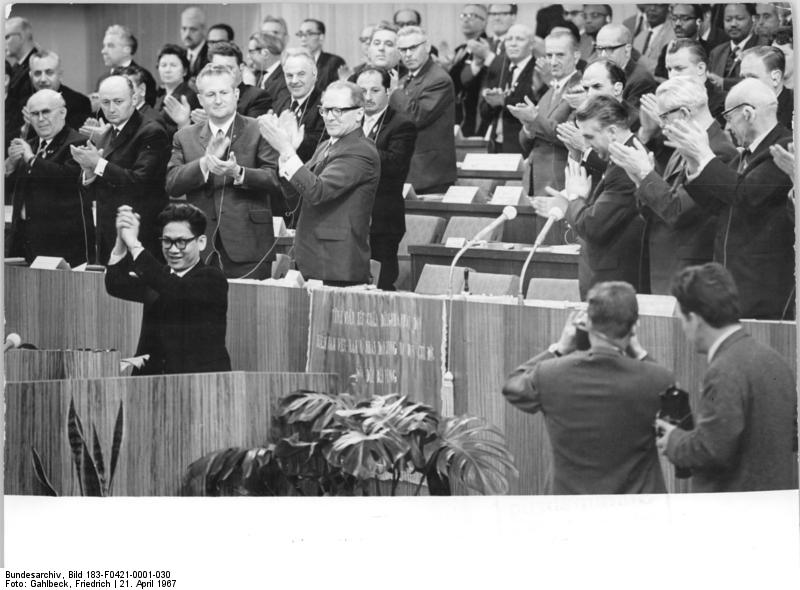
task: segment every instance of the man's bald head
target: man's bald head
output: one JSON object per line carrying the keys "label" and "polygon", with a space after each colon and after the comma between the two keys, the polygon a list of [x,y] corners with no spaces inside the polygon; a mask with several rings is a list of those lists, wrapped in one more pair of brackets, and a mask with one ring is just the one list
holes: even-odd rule
{"label": "man's bald head", "polygon": [[32,127],[40,138],[48,140],[58,134],[65,127],[66,110],[65,101],[59,92],[51,89],[43,89],[34,93],[27,101],[27,107]]}
{"label": "man's bald head", "polygon": [[607,41],[610,44],[626,44],[631,43],[631,32],[627,27],[621,24],[611,23],[604,26],[598,31],[597,40],[598,44],[600,44],[602,38],[604,45]]}
{"label": "man's bald head", "polygon": [[746,103],[750,104],[757,109],[764,109],[772,106],[775,111],[777,108],[777,99],[773,90],[762,81],[754,78],[746,78],[732,87],[727,96],[725,101],[726,109],[731,108],[741,103]]}
{"label": "man's bald head", "polygon": [[130,79],[124,76],[114,75],[103,80],[100,84],[98,91],[100,104],[106,121],[115,126],[120,126],[127,122],[134,112],[136,108],[136,102],[134,99],[135,90],[133,84]]}
{"label": "man's bald head", "polygon": [[612,61],[620,67],[624,69],[630,60],[631,52],[631,34],[628,28],[623,25],[611,23],[604,26],[599,30],[596,39],[596,49],[598,57]]}
{"label": "man's bald head", "polygon": [[762,81],[754,78],[749,78],[743,80],[734,86],[727,95],[725,102],[725,110],[726,127],[741,146],[748,146],[759,137],[767,133],[777,125],[777,98],[773,90]]}

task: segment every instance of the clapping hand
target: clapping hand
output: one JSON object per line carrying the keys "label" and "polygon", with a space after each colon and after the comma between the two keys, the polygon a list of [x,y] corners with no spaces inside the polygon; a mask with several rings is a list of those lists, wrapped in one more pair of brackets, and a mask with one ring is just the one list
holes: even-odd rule
{"label": "clapping hand", "polygon": [[278,117],[278,124],[287,134],[290,138],[292,147],[296,151],[302,143],[304,136],[304,125],[298,126],[297,118],[295,116],[290,110],[284,110]]}
{"label": "clapping hand", "polygon": [[507,105],[508,111],[524,125],[532,124],[535,120],[538,114],[538,108],[531,100],[528,96],[524,96],[524,103],[518,103],[515,105]]}
{"label": "clapping hand", "polygon": [[388,91],[390,96],[399,86],[399,78],[400,80],[399,72],[397,68],[390,68],[389,71],[390,81],[390,85]]}
{"label": "clapping hand", "polygon": [[477,59],[478,63],[482,64],[491,52],[491,48],[486,40],[482,38],[471,39],[466,42],[468,51]]}
{"label": "clapping hand", "polygon": [[140,216],[134,212],[132,208],[126,204],[118,208],[115,224],[117,231],[117,237],[129,250],[134,247],[140,245],[138,239],[140,224]]}
{"label": "clapping hand", "polygon": [[587,98],[588,94],[581,84],[576,84],[571,87],[563,94],[563,98],[572,109],[577,109]]}
{"label": "clapping hand", "polygon": [[787,147],[788,149],[776,144],[769,147],[773,160],[780,170],[787,174],[792,181],[794,181],[794,143],[790,142]]}
{"label": "clapping hand", "polygon": [[609,155],[612,162],[624,169],[633,182],[638,186],[647,175],[655,168],[653,152],[649,152],[638,142],[634,142],[634,147],[630,147],[618,142],[611,142],[609,145]]}
{"label": "clapping hand", "polygon": [[663,129],[664,135],[666,139],[664,143],[669,147],[674,147],[687,161],[688,170],[690,174],[695,173],[701,162],[714,156],[710,146],[707,132],[699,127],[694,121],[677,120],[673,123],[666,125]]}
{"label": "clapping hand", "polygon": [[8,157],[15,164],[20,160],[21,160],[27,163],[34,155],[30,144],[26,141],[20,138],[15,138],[10,143],[8,150]]}
{"label": "clapping hand", "polygon": [[207,122],[208,116],[204,109],[200,108],[196,108],[191,111],[190,118],[193,124],[203,124]]}
{"label": "clapping hand", "polygon": [[583,137],[580,131],[574,122],[565,122],[557,125],[556,130],[557,138],[568,148],[576,151],[582,153],[586,150],[587,146]]}
{"label": "clapping hand", "polygon": [[548,86],[553,78],[549,62],[542,59],[537,59],[534,65],[534,87],[541,86]]}
{"label": "clapping hand", "polygon": [[654,94],[647,94],[640,97],[639,108],[640,115],[641,133],[645,142],[654,136],[660,126],[660,121],[659,110],[656,98]]}
{"label": "clapping hand", "polygon": [[80,134],[88,137],[90,141],[104,137],[107,132],[111,129],[111,125],[106,122],[102,122],[98,119],[89,117],[84,122],[79,131]]}
{"label": "clapping hand", "polygon": [[191,123],[191,118],[192,110],[187,100],[185,95],[181,95],[180,100],[176,99],[173,95],[167,95],[164,100],[164,110],[169,117],[176,123],[179,128],[183,128]]}
{"label": "clapping hand", "polygon": [[717,88],[722,89],[723,85],[723,79],[720,75],[711,72],[707,72],[707,76],[709,81]]}
{"label": "clapping hand", "polygon": [[232,150],[227,159],[223,159],[220,157],[213,154],[206,154],[206,164],[210,173],[221,176],[228,176],[234,178],[236,178],[239,172],[239,167],[234,153]]}
{"label": "clapping hand", "polygon": [[[588,175],[586,169],[578,162],[568,158],[565,170],[565,187],[563,193],[569,201],[579,198],[585,198],[590,194],[592,181]],[[553,189],[547,187],[546,190],[552,194]]]}
{"label": "clapping hand", "polygon": [[93,173],[96,166],[103,154],[103,149],[98,149],[90,140],[83,146],[70,145],[71,154],[74,160],[88,173]]}
{"label": "clapping hand", "polygon": [[207,144],[205,152],[206,156],[213,156],[219,159],[223,157],[230,145],[230,138],[225,134],[212,137],[208,144]]}
{"label": "clapping hand", "polygon": [[486,103],[493,107],[500,107],[504,106],[506,97],[505,93],[502,89],[498,88],[488,88],[483,91],[482,95]]}
{"label": "clapping hand", "polygon": [[268,113],[258,117],[259,128],[262,136],[273,148],[277,150],[282,157],[288,157],[294,153],[292,138],[289,131],[287,131],[281,123],[279,117],[272,113]]}

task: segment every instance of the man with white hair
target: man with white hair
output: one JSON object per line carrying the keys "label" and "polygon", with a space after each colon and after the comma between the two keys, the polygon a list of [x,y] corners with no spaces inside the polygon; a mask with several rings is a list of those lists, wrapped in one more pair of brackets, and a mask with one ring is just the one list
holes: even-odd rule
{"label": "man with white hair", "polygon": [[199,7],[191,6],[182,11],[180,28],[181,40],[187,52],[187,58],[190,64],[189,75],[193,79],[199,72],[209,61],[207,54],[208,50],[208,45],[206,41],[206,18],[204,13]]}
{"label": "man with white hair", "polygon": [[446,71],[430,57],[428,36],[423,29],[417,26],[406,26],[398,31],[397,48],[409,73],[401,79],[398,88],[391,94],[390,103],[394,109],[407,115],[415,123],[418,133],[415,150],[407,180],[420,193],[426,192],[431,193],[444,192],[456,181],[456,165],[454,129],[455,121],[455,92],[452,80]]}
{"label": "man with white hair", "polygon": [[91,211],[91,200],[82,198],[79,185],[80,167],[70,154],[70,146],[85,144],[85,138],[65,124],[67,112],[62,95],[52,89],[42,89],[33,94],[27,101],[27,111],[31,127],[35,134],[30,141],[20,138],[13,139],[9,148],[9,156],[5,162],[5,173],[13,188],[9,199],[13,204],[12,224],[7,240],[6,256],[23,256],[30,263],[37,255],[63,257],[71,266],[94,261],[94,224]]}
{"label": "man with white hair", "polygon": [[779,169],[771,157],[769,147],[776,144],[785,147],[792,139],[790,131],[777,122],[777,100],[772,89],[759,80],[745,79],[734,86],[727,95],[725,116],[728,130],[745,150],[727,166],[711,149],[707,133],[695,124],[677,121],[664,125],[664,135],[687,161],[687,192],[700,205],[717,212],[722,222],[718,224],[713,259],[724,265],[732,274],[740,292],[743,317],[761,319],[788,319],[794,316],[793,298],[794,284],[794,224],[786,214],[788,193],[792,187],[791,178]]}
{"label": "man with white hair", "polygon": [[[646,233],[648,237],[650,258],[650,286],[653,294],[669,294],[670,282],[675,273],[686,266],[711,261],[713,257],[713,241],[717,220],[715,212],[697,205],[688,194],[685,187],[687,173],[686,161],[678,151],[673,152],[661,177],[656,171],[647,151],[638,145],[629,146],[613,143],[608,147],[611,161],[623,168],[636,186],[636,198],[641,203],[640,211],[646,222]],[[661,84],[656,92],[661,124],[666,125],[677,120],[690,121],[706,131],[711,149],[723,162],[730,162],[737,154],[736,149],[710,112],[705,88],[692,79],[681,77],[668,80]]]}
{"label": "man with white hair", "polygon": [[743,51],[742,62],[740,68],[740,73],[743,78],[757,78],[773,89],[777,97],[778,103],[777,115],[779,123],[788,129],[792,129],[792,125],[794,113],[794,98],[793,91],[785,86],[784,80],[786,61],[784,53],[779,48],[770,46],[760,46]]}
{"label": "man with white hair", "polygon": [[51,89],[61,94],[64,100],[67,111],[66,124],[77,131],[91,114],[91,104],[88,97],[70,88],[62,83],[63,72],[59,55],[51,51],[41,51],[32,55],[30,59],[30,79],[35,90]]}

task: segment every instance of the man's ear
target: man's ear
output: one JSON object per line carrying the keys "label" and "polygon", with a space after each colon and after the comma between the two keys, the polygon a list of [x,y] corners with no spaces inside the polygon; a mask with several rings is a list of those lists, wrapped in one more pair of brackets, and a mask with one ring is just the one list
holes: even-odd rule
{"label": "man's ear", "polygon": [[207,238],[205,234],[200,236],[199,236],[197,240],[199,248],[201,251],[205,249],[207,244]]}

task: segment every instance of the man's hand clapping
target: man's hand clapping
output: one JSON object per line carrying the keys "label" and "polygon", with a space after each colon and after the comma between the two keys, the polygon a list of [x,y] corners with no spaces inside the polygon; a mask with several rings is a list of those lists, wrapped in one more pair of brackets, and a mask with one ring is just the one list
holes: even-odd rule
{"label": "man's hand clapping", "polygon": [[192,109],[184,95],[180,96],[180,101],[171,95],[167,95],[164,100],[164,109],[167,115],[176,123],[179,128],[182,128],[191,124]]}
{"label": "man's hand clapping", "polygon": [[93,173],[96,166],[103,154],[103,149],[98,149],[90,140],[83,146],[77,146],[71,145],[70,149],[73,159],[88,173]]}
{"label": "man's hand clapping", "polygon": [[638,186],[647,175],[655,168],[653,152],[648,152],[639,142],[635,142],[634,147],[630,147],[618,142],[611,142],[609,145],[609,155],[612,162],[617,165],[623,168],[634,183]]}
{"label": "man's hand clapping", "polygon": [[699,127],[695,122],[678,120],[664,127],[665,145],[675,148],[687,161],[687,169],[690,174],[696,173],[702,161],[715,157],[713,151],[711,150],[707,132]]}

